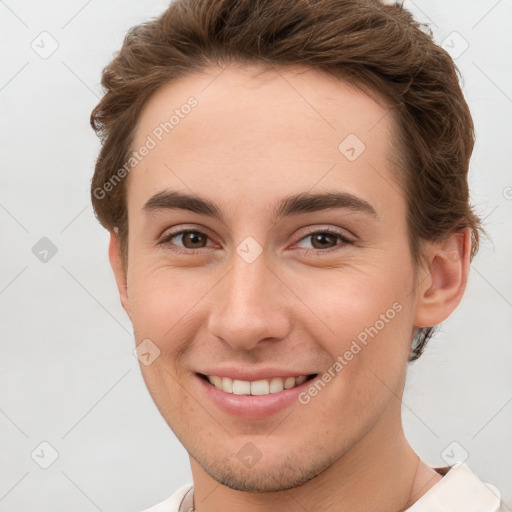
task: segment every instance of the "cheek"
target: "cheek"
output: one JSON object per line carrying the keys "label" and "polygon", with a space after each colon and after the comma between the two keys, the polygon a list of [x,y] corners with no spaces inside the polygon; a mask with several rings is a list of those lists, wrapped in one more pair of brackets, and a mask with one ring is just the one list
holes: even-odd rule
{"label": "cheek", "polygon": [[[198,305],[212,287],[211,279],[205,278],[194,271],[164,268],[153,269],[140,265],[141,271],[135,270],[128,273],[128,295],[131,317],[134,327],[142,336],[153,337],[158,340],[164,338],[171,333],[174,328],[179,328],[182,323],[186,323],[188,314]],[[132,268],[137,269],[135,263]]]}
{"label": "cheek", "polygon": [[[294,278],[294,287],[298,297],[304,297],[306,304],[311,306],[309,323],[312,329],[312,322],[316,321],[319,325],[323,324],[322,332],[328,333],[328,338],[333,340],[334,347],[339,343],[338,350],[346,350],[347,341],[358,339],[363,342],[370,336],[374,337],[378,335],[384,337],[391,331],[395,331],[409,316],[402,313],[411,299],[408,295],[407,274],[402,279],[392,271],[374,266],[366,265],[355,268],[346,268],[315,273],[310,275],[304,274],[301,279]],[[308,318],[303,314],[303,319]]]}
{"label": "cheek", "polygon": [[187,393],[184,394],[179,382],[184,380],[182,358],[194,339],[194,331],[196,307],[205,293],[201,285],[189,277],[185,280],[177,271],[153,271],[146,267],[144,271],[139,273],[134,272],[128,276],[128,284],[131,319],[137,344],[150,342],[150,346],[156,355],[154,361],[147,365],[141,360],[141,371],[147,387],[156,405],[166,420],[174,416],[171,411],[184,411],[187,407]]}
{"label": "cheek", "polygon": [[323,279],[317,279],[314,287],[312,282],[303,281],[301,293],[305,295],[315,314],[302,315],[309,333],[331,358],[331,364],[323,374],[330,388],[336,389],[336,393],[330,396],[333,403],[351,403],[360,405],[376,401],[376,397],[387,393],[385,383],[399,393],[401,376],[404,371],[409,353],[410,337],[413,318],[413,311],[406,273],[401,281],[392,273],[368,267],[363,271],[355,270],[339,272],[338,277],[331,275]]}
{"label": "cheek", "polygon": [[301,403],[307,408],[309,416],[316,418],[316,423],[321,426],[323,433],[342,431],[351,436],[370,428],[402,392],[407,359],[409,351],[407,338],[409,314],[398,301],[391,304],[390,308],[382,310],[388,322],[379,317],[381,308],[377,307],[372,310],[357,307],[357,304],[347,303],[337,324],[333,328],[338,335],[323,339],[323,348],[331,357],[331,363],[306,390],[302,397]]}

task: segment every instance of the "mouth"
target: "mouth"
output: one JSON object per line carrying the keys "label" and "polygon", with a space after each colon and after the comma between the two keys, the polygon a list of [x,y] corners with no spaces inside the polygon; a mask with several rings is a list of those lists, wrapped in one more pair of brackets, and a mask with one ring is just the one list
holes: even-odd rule
{"label": "mouth", "polygon": [[233,379],[229,377],[223,377],[198,373],[197,375],[209,384],[219,390],[225,393],[243,396],[260,396],[283,393],[283,391],[292,389],[300,386],[306,382],[318,376],[318,374],[301,375],[294,377],[273,377],[269,379],[264,379],[252,381]]}
{"label": "mouth", "polygon": [[321,375],[317,373],[308,373],[304,368],[295,370],[284,366],[250,367],[242,365],[202,368],[202,372],[194,371],[192,381],[199,397],[203,397],[206,403],[232,418],[238,418],[243,420],[256,419],[267,419],[293,407],[300,406],[300,411],[304,411],[301,399],[302,395],[311,384],[310,381]]}

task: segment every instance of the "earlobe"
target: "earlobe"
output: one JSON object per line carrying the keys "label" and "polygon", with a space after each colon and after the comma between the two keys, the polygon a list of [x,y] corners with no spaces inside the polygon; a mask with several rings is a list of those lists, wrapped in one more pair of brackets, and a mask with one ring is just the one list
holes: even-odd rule
{"label": "earlobe", "polygon": [[425,265],[425,271],[421,276],[420,281],[417,285],[417,301],[415,313],[415,327],[428,327],[436,325],[446,320],[459,304],[465,291],[469,271],[471,248],[471,231],[469,227],[446,237],[442,242],[432,242],[427,251],[428,256]]}
{"label": "earlobe", "polygon": [[110,231],[109,258],[114,275],[116,281],[121,303],[128,316],[130,316],[130,312],[127,291],[127,282],[125,270],[123,267],[120,245],[116,229],[115,227],[114,230]]}

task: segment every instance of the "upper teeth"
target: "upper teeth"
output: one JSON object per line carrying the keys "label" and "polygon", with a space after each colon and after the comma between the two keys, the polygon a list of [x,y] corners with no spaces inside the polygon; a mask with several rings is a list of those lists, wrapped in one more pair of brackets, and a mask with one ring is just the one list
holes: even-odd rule
{"label": "upper teeth", "polygon": [[225,392],[240,395],[266,395],[270,393],[278,393],[284,389],[288,389],[301,384],[307,379],[307,376],[303,375],[298,377],[291,377],[285,378],[275,377],[269,380],[248,381],[238,380],[234,380],[228,377],[211,376],[207,376],[210,383]]}

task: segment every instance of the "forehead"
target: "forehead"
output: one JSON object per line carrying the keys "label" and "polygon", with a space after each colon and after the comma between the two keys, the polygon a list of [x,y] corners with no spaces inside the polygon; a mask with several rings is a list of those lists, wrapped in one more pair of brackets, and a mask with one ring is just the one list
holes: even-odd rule
{"label": "forehead", "polygon": [[152,148],[131,173],[128,180],[128,193],[139,206],[145,198],[164,188],[198,189],[222,196],[231,201],[234,187],[243,187],[248,199],[251,192],[267,190],[267,197],[311,189],[317,182],[330,188],[342,186],[349,192],[355,192],[360,185],[382,187],[382,180],[390,179],[390,171],[393,154],[393,118],[384,102],[378,103],[353,85],[317,70],[230,65],[225,68],[208,68],[201,73],[183,77],[160,88],[149,100],[140,115],[132,148],[136,151],[151,141]]}

